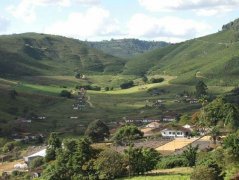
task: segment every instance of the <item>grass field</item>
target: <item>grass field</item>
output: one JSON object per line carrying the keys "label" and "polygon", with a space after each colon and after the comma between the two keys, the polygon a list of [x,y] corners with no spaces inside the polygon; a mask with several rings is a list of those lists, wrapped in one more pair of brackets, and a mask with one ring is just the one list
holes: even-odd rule
{"label": "grass field", "polygon": [[[127,79],[131,79],[140,84],[140,79],[134,76],[122,75],[113,76],[107,75],[88,75],[86,80],[79,80],[71,76],[37,76],[25,77],[21,80],[12,80],[0,79],[0,94],[2,98],[0,100],[0,120],[4,122],[11,122],[19,117],[25,117],[34,114],[41,116],[46,116],[47,120],[35,121],[28,125],[28,130],[39,130],[43,127],[45,132],[55,129],[67,132],[73,132],[83,133],[82,125],[85,126],[94,119],[100,119],[106,122],[117,121],[123,121],[124,118],[133,119],[151,118],[159,119],[159,118],[165,110],[174,111],[181,113],[192,113],[200,108],[200,104],[178,103],[174,102],[176,94],[184,92],[184,91],[193,92],[195,88],[194,86],[174,84],[169,83],[177,77],[169,76],[159,76],[164,77],[165,81],[161,83],[149,84],[136,86],[128,89],[123,90],[119,89],[119,84]],[[76,85],[89,82],[95,85],[103,87],[114,87],[114,91],[87,91],[86,95],[87,99],[86,108],[81,111],[73,110],[72,106],[76,101],[75,97],[69,99],[60,97],[59,94],[62,90],[66,90],[70,91],[74,90]],[[209,91],[214,94],[220,94],[229,90],[233,87],[223,87],[209,86]],[[164,100],[164,108],[159,108],[151,107],[152,103],[159,99]],[[155,87],[164,93],[157,95],[152,95],[147,91]],[[9,94],[9,89],[15,89],[18,93],[16,99],[12,99]],[[69,119],[74,116],[79,118],[77,119]]]}
{"label": "grass field", "polygon": [[158,170],[154,170],[148,174],[155,174],[153,175],[148,175],[135,177],[129,178],[123,178],[119,180],[188,180],[190,179],[190,175],[192,171],[192,168],[185,167],[182,167],[178,168],[166,169]]}

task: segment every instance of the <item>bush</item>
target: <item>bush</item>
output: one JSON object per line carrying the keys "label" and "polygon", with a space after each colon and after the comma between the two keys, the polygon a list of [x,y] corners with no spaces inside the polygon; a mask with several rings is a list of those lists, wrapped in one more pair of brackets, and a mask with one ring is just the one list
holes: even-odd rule
{"label": "bush", "polygon": [[134,83],[133,81],[129,81],[129,82],[122,83],[120,86],[121,89],[127,89],[133,87]]}
{"label": "bush", "polygon": [[157,164],[157,168],[163,169],[167,169],[177,167],[184,167],[188,165],[188,163],[186,159],[184,157],[180,156],[170,156],[162,158],[162,160]]}
{"label": "bush", "polygon": [[164,78],[151,78],[150,81],[150,83],[159,83],[164,81]]}
{"label": "bush", "polygon": [[71,92],[70,92],[66,90],[62,90],[60,93],[61,98],[62,97],[71,98]]}
{"label": "bush", "polygon": [[110,88],[109,87],[105,87],[104,89],[105,91],[109,91]]}
{"label": "bush", "polygon": [[39,167],[44,164],[44,158],[42,157],[38,157],[34,159],[30,162],[30,165],[29,165],[31,169],[35,169],[35,168]]}
{"label": "bush", "polygon": [[209,168],[206,166],[197,166],[193,171],[190,177],[191,180],[214,180],[218,179],[217,176],[218,176],[216,172],[213,168]]}
{"label": "bush", "polygon": [[78,85],[77,84],[76,89],[79,89],[84,88],[85,90],[89,90],[100,91],[101,89],[102,88],[98,86],[86,85]]}

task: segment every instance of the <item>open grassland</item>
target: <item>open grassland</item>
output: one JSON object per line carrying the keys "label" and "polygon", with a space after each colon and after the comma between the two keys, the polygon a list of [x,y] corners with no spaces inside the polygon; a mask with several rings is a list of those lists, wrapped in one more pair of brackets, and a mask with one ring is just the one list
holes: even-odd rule
{"label": "open grassland", "polygon": [[[125,180],[188,180],[190,179],[190,175],[192,171],[192,168],[185,167],[182,167],[178,168],[166,169],[158,170],[154,170],[148,173],[148,175],[135,177],[129,178],[122,178],[122,180],[124,179]],[[155,175],[150,175],[150,174],[154,174]]]}

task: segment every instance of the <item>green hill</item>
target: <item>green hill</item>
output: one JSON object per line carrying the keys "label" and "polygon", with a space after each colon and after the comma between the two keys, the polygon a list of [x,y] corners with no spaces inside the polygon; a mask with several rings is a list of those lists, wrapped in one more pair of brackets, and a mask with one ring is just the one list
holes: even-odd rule
{"label": "green hill", "polygon": [[10,35],[4,36],[0,36],[0,75],[9,76],[38,75],[74,75],[75,72],[90,73],[92,72],[97,73],[116,73],[121,72],[125,62],[125,60],[103,53],[101,51],[87,47],[84,43],[78,40],[57,36],[33,33],[24,33],[26,34]]}
{"label": "green hill", "polygon": [[173,82],[184,84],[194,84],[196,78],[201,78],[210,83],[216,85],[238,85],[239,67],[239,32],[237,28],[237,23],[228,23],[234,26],[225,25],[222,31],[214,34],[199,38],[190,40],[182,43],[175,44],[159,49],[149,52],[137,57],[132,58],[125,66],[124,74],[135,74],[139,75],[146,74],[162,74],[178,76],[178,78]]}
{"label": "green hill", "polygon": [[147,41],[135,39],[113,39],[109,41],[106,41],[108,40],[97,42],[87,42],[88,46],[94,48],[101,50],[106,53],[109,54],[119,57],[123,58],[127,58],[135,56],[151,50],[167,46],[170,44],[162,41]]}

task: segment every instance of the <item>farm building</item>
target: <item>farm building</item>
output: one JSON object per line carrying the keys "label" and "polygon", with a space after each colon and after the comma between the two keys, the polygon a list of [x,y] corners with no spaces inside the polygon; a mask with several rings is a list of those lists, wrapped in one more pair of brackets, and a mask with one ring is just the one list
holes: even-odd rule
{"label": "farm building", "polygon": [[161,119],[166,122],[171,122],[176,120],[176,116],[165,116]]}
{"label": "farm building", "polygon": [[146,128],[159,128],[160,127],[160,123],[156,122],[153,122],[149,123],[147,126],[146,124]]}
{"label": "farm building", "polygon": [[180,128],[167,128],[162,130],[161,133],[163,137],[176,137],[174,138],[181,137],[186,137],[190,135],[191,131],[192,130],[188,129],[182,127]]}
{"label": "farm building", "polygon": [[47,148],[43,149],[42,150],[35,153],[29,156],[24,157],[24,161],[27,163],[31,163],[29,162],[38,157],[45,157],[46,155],[46,149]]}

